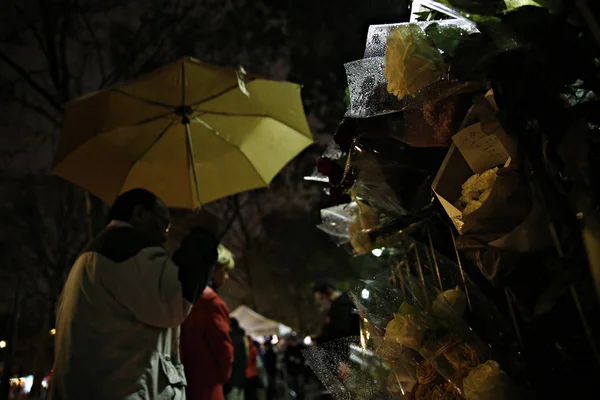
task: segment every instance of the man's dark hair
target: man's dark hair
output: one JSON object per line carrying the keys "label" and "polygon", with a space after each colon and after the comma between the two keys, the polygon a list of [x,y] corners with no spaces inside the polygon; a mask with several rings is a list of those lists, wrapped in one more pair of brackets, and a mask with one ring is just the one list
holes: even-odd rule
{"label": "man's dark hair", "polygon": [[334,290],[335,292],[336,288],[335,283],[330,279],[329,278],[325,278],[318,281],[314,284],[313,289],[313,293],[320,293],[325,294],[329,292],[329,290]]}
{"label": "man's dark hair", "polygon": [[146,209],[150,211],[156,210],[157,196],[145,189],[136,188],[119,195],[109,210],[107,219],[109,223],[111,220],[128,221],[132,218],[134,209],[137,205],[141,205]]}

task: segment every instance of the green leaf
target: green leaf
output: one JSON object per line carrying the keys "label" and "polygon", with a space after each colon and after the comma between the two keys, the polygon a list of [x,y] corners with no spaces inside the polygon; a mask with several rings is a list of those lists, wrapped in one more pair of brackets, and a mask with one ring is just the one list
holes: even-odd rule
{"label": "green leaf", "polygon": [[430,16],[431,16],[433,12],[431,11],[421,11],[423,12],[418,12],[414,14],[417,15],[417,21],[419,21],[421,22],[430,20]]}
{"label": "green leaf", "polygon": [[471,39],[469,34],[466,30],[453,26],[446,26],[442,27],[437,22],[428,26],[425,31],[427,35],[435,44],[437,48],[441,50],[446,54],[450,56],[454,56],[457,48],[463,42]]}
{"label": "green leaf", "polygon": [[456,8],[472,20],[476,22],[483,16],[492,16],[517,9],[521,7],[531,6],[548,8],[552,10],[556,9],[558,4],[558,0],[448,0],[443,2]]}
{"label": "green leaf", "polygon": [[544,6],[549,6],[555,2],[552,0],[505,0],[506,10],[512,10],[520,7],[527,6],[535,6],[539,7]]}
{"label": "green leaf", "polygon": [[344,102],[346,106],[349,106],[350,104],[350,94],[349,87],[346,87],[345,92]]}
{"label": "green leaf", "polygon": [[490,16],[495,15],[505,10],[506,6],[504,0],[448,0],[448,3],[453,6],[464,12]]}

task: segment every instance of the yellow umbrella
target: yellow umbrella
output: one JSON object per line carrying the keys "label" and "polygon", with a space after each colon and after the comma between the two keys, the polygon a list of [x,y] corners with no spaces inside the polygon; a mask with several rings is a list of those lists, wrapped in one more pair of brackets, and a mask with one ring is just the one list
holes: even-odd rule
{"label": "yellow umbrella", "polygon": [[208,202],[240,192],[267,186],[284,166],[313,142],[301,101],[300,85],[246,77],[242,70],[222,69],[187,57],[140,78],[105,91],[94,93],[68,104],[61,140],[52,172],[82,187],[108,203],[112,202],[119,194],[132,188],[143,187],[155,193],[171,207],[196,208]]}

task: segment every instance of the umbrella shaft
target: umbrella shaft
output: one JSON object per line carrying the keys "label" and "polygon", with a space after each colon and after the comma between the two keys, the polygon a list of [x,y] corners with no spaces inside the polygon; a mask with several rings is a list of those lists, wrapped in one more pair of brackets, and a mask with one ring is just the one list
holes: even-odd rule
{"label": "umbrella shaft", "polygon": [[194,153],[190,127],[189,122],[185,122],[184,125],[186,133],[189,162],[191,167],[194,182],[195,192],[197,199],[199,205],[201,205],[199,189],[198,181],[198,177],[196,167],[195,157]]}

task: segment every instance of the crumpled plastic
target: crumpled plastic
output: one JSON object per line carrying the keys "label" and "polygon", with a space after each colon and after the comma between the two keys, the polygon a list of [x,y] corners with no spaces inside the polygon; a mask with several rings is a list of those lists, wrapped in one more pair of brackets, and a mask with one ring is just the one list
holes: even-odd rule
{"label": "crumpled plastic", "polygon": [[346,112],[345,116],[355,118],[364,118],[396,112],[402,108],[402,103],[394,96],[387,91],[387,81],[384,73],[385,67],[384,57],[375,57],[357,60],[344,64],[346,72],[350,97],[350,104]]}
{"label": "crumpled plastic", "polygon": [[317,228],[326,233],[327,233],[338,246],[348,243],[350,241],[349,226],[354,222],[358,209],[356,202],[352,202],[323,209],[320,211],[321,217],[321,224],[317,225]]}
{"label": "crumpled plastic", "polygon": [[[387,91],[388,82],[385,75],[385,52],[387,39],[391,32],[396,29],[411,26],[419,27],[422,32],[433,22],[420,22],[416,23],[408,23],[377,25],[370,25],[367,37],[364,58],[350,62],[345,65],[350,96],[350,104],[346,113],[346,117],[359,118],[366,118],[398,112],[403,109],[404,104]],[[466,20],[454,20],[435,21],[442,26],[455,26],[469,33],[477,33],[477,28]]]}
{"label": "crumpled plastic", "polygon": [[[383,57],[385,53],[387,37],[395,28],[406,25],[408,23],[396,23],[394,24],[390,24],[370,25],[368,30],[364,56],[364,58],[377,57]],[[475,25],[469,21],[454,19],[449,20],[431,21],[415,22],[423,31],[429,26],[434,23],[438,24],[442,27],[457,27],[469,33],[477,33],[478,31]]]}

